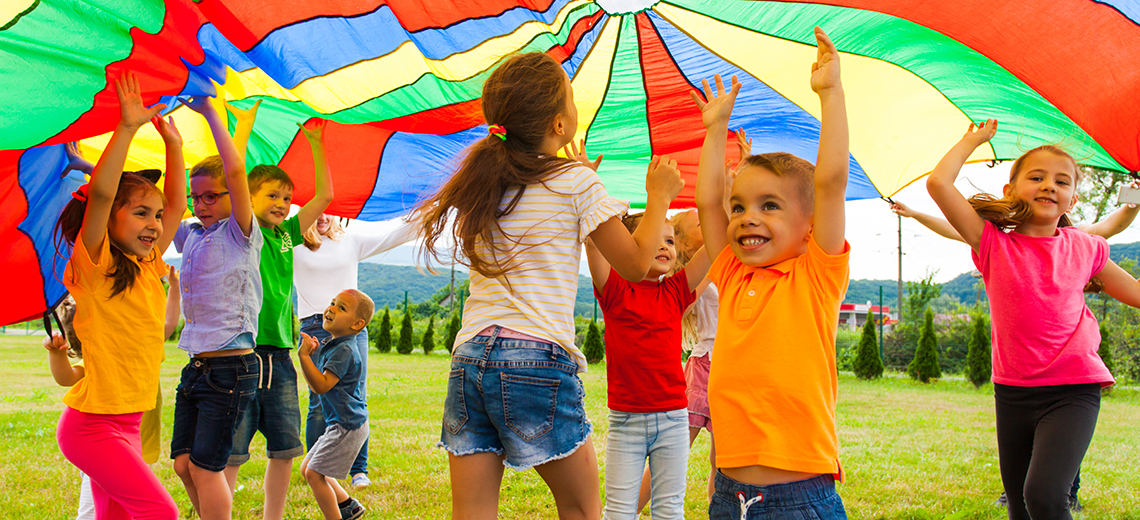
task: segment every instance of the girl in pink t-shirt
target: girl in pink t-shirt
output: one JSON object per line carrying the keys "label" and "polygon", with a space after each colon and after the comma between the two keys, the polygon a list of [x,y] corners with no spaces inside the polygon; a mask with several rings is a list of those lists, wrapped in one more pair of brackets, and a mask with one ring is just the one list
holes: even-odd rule
{"label": "girl in pink t-shirt", "polygon": [[1082,177],[1073,158],[1056,146],[1045,145],[1029,151],[1015,161],[1001,199],[982,193],[967,200],[952,184],[962,166],[975,149],[990,140],[997,131],[997,120],[988,120],[983,126],[971,127],[935,168],[927,182],[928,191],[954,228],[973,251],[974,261],[982,275],[991,305],[993,372],[1000,467],[1011,519],[1070,519],[1068,491],[1095,429],[1100,402],[1100,388],[1115,382],[1096,352],[1101,338],[1096,320],[1085,304],[1083,289],[1095,276],[1108,294],[1129,305],[1140,307],[1140,284],[1108,258],[1108,242],[1071,226],[1066,212],[1079,200],[1075,187]]}

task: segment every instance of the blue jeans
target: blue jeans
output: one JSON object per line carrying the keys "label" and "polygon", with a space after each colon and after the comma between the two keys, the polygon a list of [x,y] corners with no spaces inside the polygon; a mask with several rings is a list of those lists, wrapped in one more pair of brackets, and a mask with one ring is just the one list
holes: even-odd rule
{"label": "blue jeans", "polygon": [[234,432],[256,394],[259,369],[259,359],[254,353],[244,355],[201,358],[192,358],[182,370],[181,379],[176,391],[173,432],[171,442],[171,459],[183,454],[188,454],[192,463],[201,468],[216,472],[224,469],[231,454]]}
{"label": "blue jeans", "polygon": [[689,451],[688,409],[680,409],[666,412],[650,413],[630,413],[611,410],[606,453],[605,479],[606,499],[604,518],[608,520],[632,520],[638,517],[638,502],[644,468],[647,457],[650,465],[652,519],[657,520],[684,520],[684,502]]}
{"label": "blue jeans", "polygon": [[[308,410],[306,420],[306,451],[311,451],[314,445],[327,428],[324,416],[317,396],[310,390]],[[331,338],[331,334],[323,329],[323,314],[315,314],[301,319],[301,331],[321,341]],[[356,348],[361,357],[362,365],[362,372],[361,379],[366,381],[368,364],[369,342],[367,327],[356,335]],[[351,475],[368,474],[368,440],[366,439],[350,470]]]}
{"label": "blue jeans", "polygon": [[741,483],[727,477],[718,471],[715,477],[715,492],[709,507],[709,520],[770,520],[793,519],[846,520],[847,516],[841,499],[835,489],[833,475],[822,475],[801,481],[765,486],[758,486]]}
{"label": "blue jeans", "polygon": [[261,376],[256,397],[250,403],[233,436],[233,448],[227,465],[234,466],[244,464],[250,458],[249,446],[255,432],[260,431],[266,439],[267,457],[271,459],[290,459],[303,455],[304,451],[300,436],[300,413],[296,371],[290,354],[291,350],[259,345],[254,352],[261,360]]}
{"label": "blue jeans", "polygon": [[458,346],[453,352],[443,416],[440,446],[456,457],[489,451],[504,457],[504,465],[517,470],[523,470],[572,455],[588,438],[593,428],[584,411],[584,388],[577,375],[578,365],[561,346],[546,342],[497,338],[498,328],[493,336],[478,336]]}

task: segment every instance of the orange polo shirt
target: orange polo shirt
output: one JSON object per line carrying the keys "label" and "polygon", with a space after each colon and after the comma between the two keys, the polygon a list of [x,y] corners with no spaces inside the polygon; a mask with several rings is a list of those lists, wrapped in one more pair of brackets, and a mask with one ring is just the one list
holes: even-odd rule
{"label": "orange polo shirt", "polygon": [[837,397],[837,376],[835,342],[840,304],[847,289],[849,272],[849,244],[840,255],[829,256],[811,238],[807,253],[766,268],[744,266],[727,246],[715,260],[708,275],[720,292],[718,328],[708,386],[712,422],[716,426],[717,466],[730,468],[760,465],[791,471],[836,475],[841,480],[835,413]]}

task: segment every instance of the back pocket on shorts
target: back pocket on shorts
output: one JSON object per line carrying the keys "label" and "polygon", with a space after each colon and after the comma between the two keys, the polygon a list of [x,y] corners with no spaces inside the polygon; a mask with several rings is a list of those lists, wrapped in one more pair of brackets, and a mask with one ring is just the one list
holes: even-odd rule
{"label": "back pocket on shorts", "polygon": [[526,442],[531,442],[552,431],[557,402],[557,391],[561,382],[556,380],[501,374],[501,381],[506,425]]}
{"label": "back pocket on shorts", "polygon": [[445,404],[443,423],[445,428],[452,434],[457,434],[468,419],[464,396],[465,384],[464,369],[461,368],[450,371]]}

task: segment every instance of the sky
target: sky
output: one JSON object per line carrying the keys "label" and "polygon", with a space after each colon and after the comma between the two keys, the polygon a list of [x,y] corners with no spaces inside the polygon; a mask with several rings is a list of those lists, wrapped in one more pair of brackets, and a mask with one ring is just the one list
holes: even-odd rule
{"label": "sky", "polygon": [[[881,199],[846,202],[847,239],[851,246],[850,266],[852,279],[896,279],[898,275],[898,218]],[[965,244],[948,240],[928,230],[916,221],[903,218],[902,223],[903,279],[910,282],[921,279],[933,272],[935,282],[944,282],[973,269],[969,248]],[[999,194],[1008,177],[1010,161],[991,168],[984,164],[972,164],[964,167],[956,185],[964,195],[969,196],[980,191]],[[940,216],[939,210],[926,192],[924,177],[903,190],[893,198],[906,204],[915,210]],[[367,260],[371,262],[398,265],[415,265],[416,245],[405,245]],[[366,234],[383,233],[395,226],[395,221],[376,222],[350,221],[348,228],[350,232]],[[1127,243],[1140,241],[1140,226],[1133,226],[1109,240],[1110,243]],[[580,273],[589,276],[583,252]],[[178,254],[171,247],[165,258],[177,258]]]}

